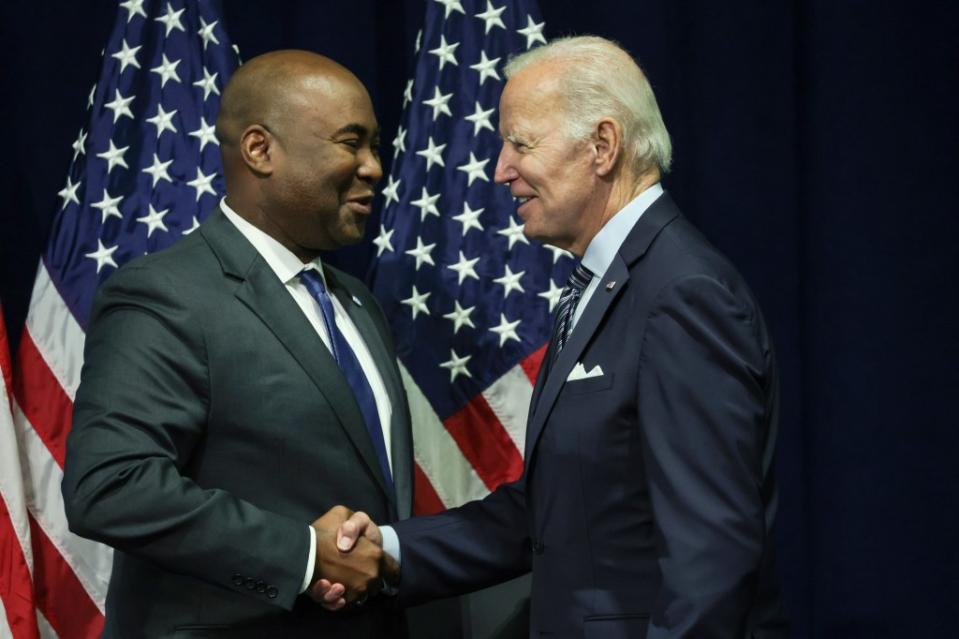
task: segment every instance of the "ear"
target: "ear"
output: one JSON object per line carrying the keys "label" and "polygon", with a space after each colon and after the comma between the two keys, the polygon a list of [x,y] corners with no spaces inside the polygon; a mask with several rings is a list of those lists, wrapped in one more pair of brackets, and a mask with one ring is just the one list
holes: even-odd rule
{"label": "ear", "polygon": [[274,156],[275,150],[274,146],[275,140],[268,130],[261,125],[257,124],[248,127],[243,133],[240,140],[240,151],[244,162],[251,170],[260,175],[266,176],[271,175],[274,169]]}
{"label": "ear", "polygon": [[595,127],[593,143],[595,152],[594,165],[597,175],[604,177],[610,174],[614,169],[622,152],[621,146],[623,137],[621,128],[618,122],[610,118],[602,118]]}

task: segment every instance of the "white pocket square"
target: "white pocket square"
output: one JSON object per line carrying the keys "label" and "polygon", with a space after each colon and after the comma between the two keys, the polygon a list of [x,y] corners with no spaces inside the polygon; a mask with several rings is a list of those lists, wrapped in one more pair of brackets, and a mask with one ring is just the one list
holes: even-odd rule
{"label": "white pocket square", "polygon": [[568,382],[573,381],[594,378],[603,376],[604,372],[599,364],[595,365],[590,371],[586,371],[582,363],[581,362],[576,364],[570,373],[566,381]]}

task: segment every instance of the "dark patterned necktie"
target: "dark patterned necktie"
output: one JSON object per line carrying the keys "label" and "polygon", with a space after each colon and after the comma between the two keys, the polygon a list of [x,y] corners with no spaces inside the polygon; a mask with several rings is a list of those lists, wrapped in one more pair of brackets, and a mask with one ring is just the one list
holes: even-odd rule
{"label": "dark patterned necktie", "polygon": [[311,295],[319,304],[330,341],[333,356],[349,384],[362,414],[389,491],[394,495],[394,488],[382,430],[372,389],[352,348],[336,325],[333,305],[319,273],[311,268],[298,273],[300,278]]}
{"label": "dark patterned necktie", "polygon": [[572,331],[573,319],[577,305],[584,291],[593,277],[593,273],[580,262],[570,274],[566,285],[559,300],[556,326],[554,335],[555,345],[553,354],[554,360],[565,345]]}

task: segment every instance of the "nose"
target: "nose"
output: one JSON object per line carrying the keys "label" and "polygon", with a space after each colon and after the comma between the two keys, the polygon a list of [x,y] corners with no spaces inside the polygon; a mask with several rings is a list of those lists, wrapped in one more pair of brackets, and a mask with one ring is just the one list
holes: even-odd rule
{"label": "nose", "polygon": [[359,167],[357,172],[360,178],[374,184],[378,183],[382,177],[382,166],[377,152],[371,147],[367,147],[361,151],[362,155]]}
{"label": "nose", "polygon": [[517,170],[513,167],[513,153],[508,144],[504,143],[498,157],[494,173],[494,181],[499,184],[507,184],[519,177]]}

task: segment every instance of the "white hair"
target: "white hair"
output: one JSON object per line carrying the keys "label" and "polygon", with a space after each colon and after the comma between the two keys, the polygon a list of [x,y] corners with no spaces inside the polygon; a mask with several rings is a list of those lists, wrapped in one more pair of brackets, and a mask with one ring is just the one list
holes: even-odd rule
{"label": "white hair", "polygon": [[668,171],[671,163],[671,142],[651,87],[645,75],[633,58],[615,42],[596,36],[577,36],[557,39],[512,58],[505,66],[504,71],[507,78],[529,66],[547,62],[561,62],[564,66],[560,84],[566,112],[565,133],[574,139],[585,139],[590,136],[596,123],[603,117],[612,117],[623,127],[624,150],[630,155],[637,173],[642,173],[656,165],[664,173]]}

